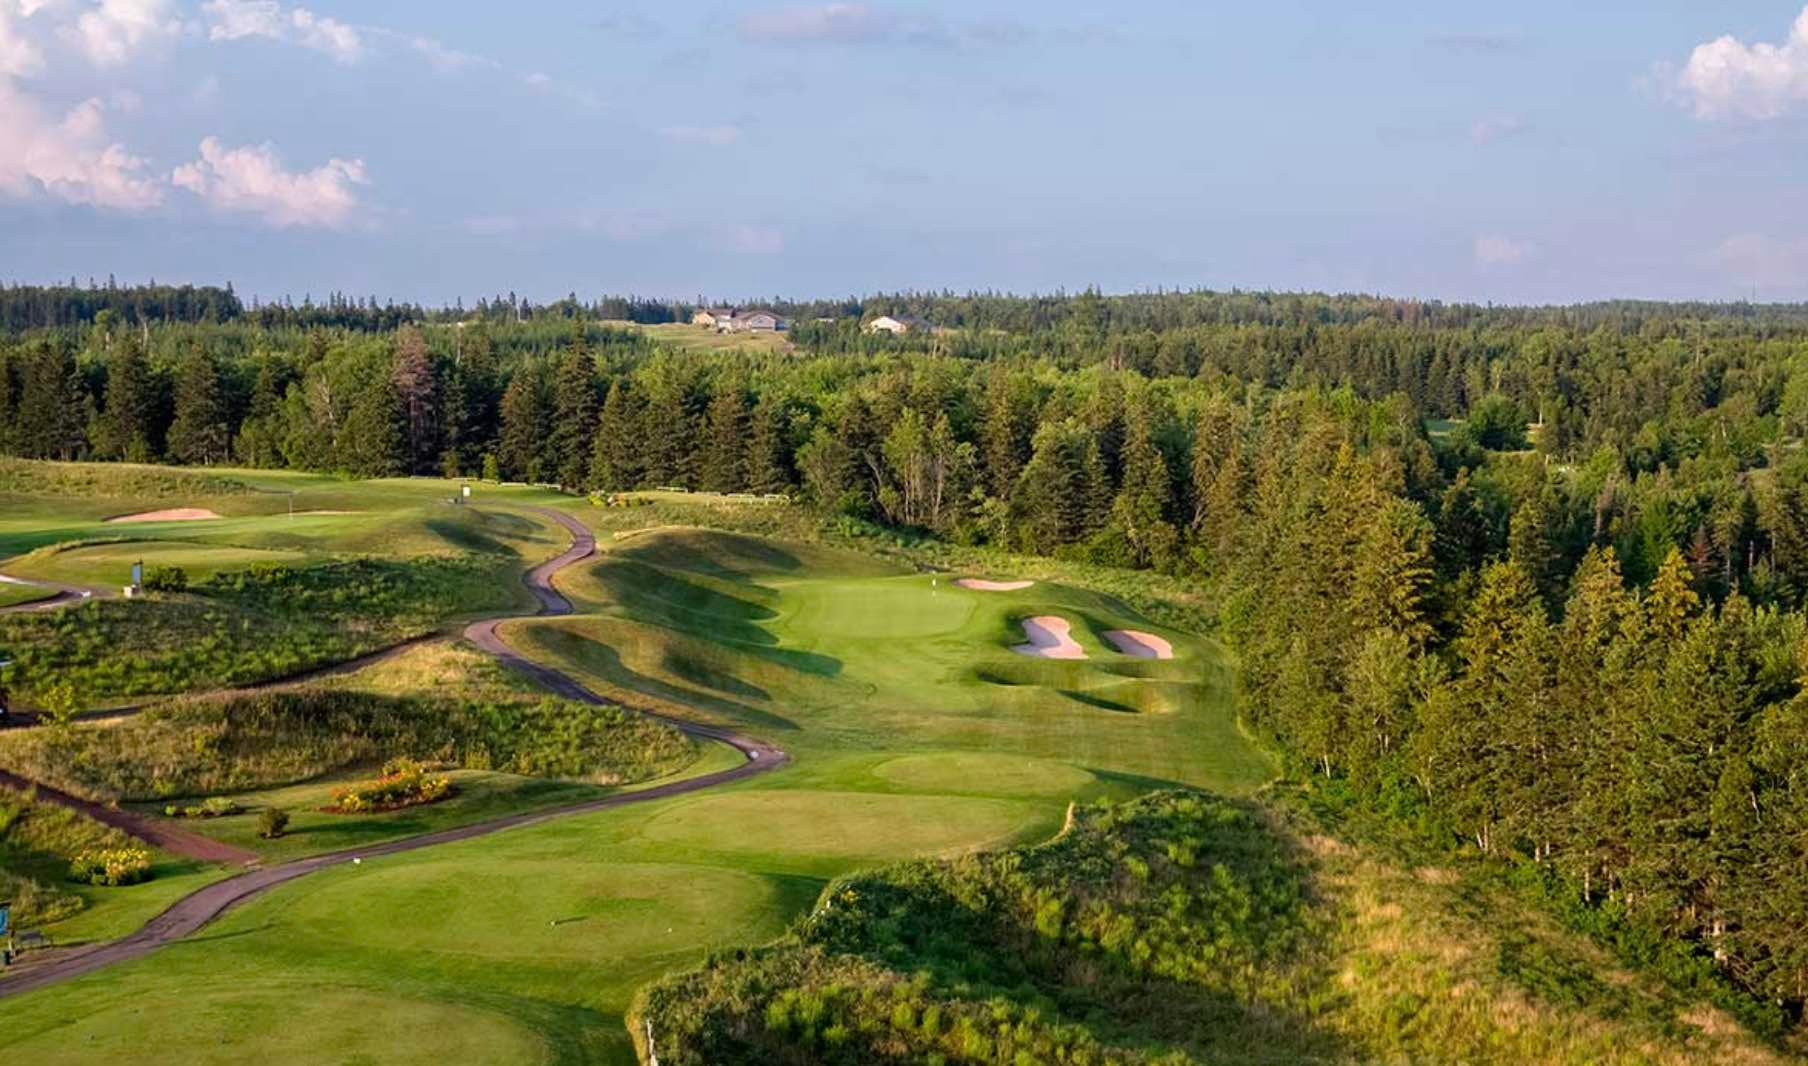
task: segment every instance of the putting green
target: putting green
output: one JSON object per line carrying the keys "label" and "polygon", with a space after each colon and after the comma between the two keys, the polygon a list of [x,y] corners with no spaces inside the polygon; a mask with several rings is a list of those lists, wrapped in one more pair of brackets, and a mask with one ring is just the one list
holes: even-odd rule
{"label": "putting green", "polygon": [[[467,1003],[418,1001],[374,989],[316,986],[240,989],[224,979],[211,988],[190,990],[178,997],[153,992],[39,1029],[7,1045],[8,1061],[44,1066],[157,1061],[226,1066],[334,1063],[371,1064],[401,1062],[492,1063],[498,1066],[554,1061],[551,1049],[529,1030],[501,1014]],[[22,1026],[13,1018],[9,1027],[16,1035]]]}
{"label": "putting green", "polygon": [[1022,830],[1028,813],[1021,803],[995,799],[824,791],[741,791],[702,796],[671,808],[645,822],[642,832],[647,840],[703,851],[749,854],[798,853],[835,858],[890,859],[973,850],[1010,841]]}
{"label": "putting green", "polygon": [[1085,771],[1059,762],[1018,756],[976,753],[948,752],[898,757],[879,764],[871,772],[882,781],[917,791],[955,794],[976,793],[1000,796],[1049,797],[1068,798],[1096,784],[1098,778]]}
{"label": "putting green", "polygon": [[[496,960],[594,960],[655,957],[692,950],[699,943],[732,943],[783,901],[781,885],[757,874],[706,866],[602,862],[565,857],[485,863],[428,857],[425,861],[386,866],[380,862],[300,898],[285,914],[285,920],[344,944],[417,954],[462,954]],[[355,925],[341,922],[348,913],[358,915]],[[422,921],[423,914],[451,919]]]}
{"label": "putting green", "polygon": [[979,606],[973,595],[943,583],[940,589],[929,587],[929,578],[901,577],[895,578],[803,583],[783,589],[788,629],[833,635],[846,641],[877,641],[930,637],[957,633],[969,623]]}
{"label": "putting green", "polygon": [[85,546],[38,554],[9,564],[8,571],[18,576],[50,580],[70,584],[112,588],[130,583],[132,563],[143,561],[147,571],[157,567],[180,567],[192,582],[203,581],[217,573],[247,569],[256,564],[300,565],[309,557],[300,552],[189,543],[178,541],[136,541]]}

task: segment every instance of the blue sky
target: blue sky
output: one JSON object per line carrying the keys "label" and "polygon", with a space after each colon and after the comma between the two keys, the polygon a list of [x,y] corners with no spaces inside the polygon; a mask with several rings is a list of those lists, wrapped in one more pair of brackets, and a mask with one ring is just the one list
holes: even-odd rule
{"label": "blue sky", "polygon": [[1353,291],[1504,302],[1560,302],[1608,297],[1808,299],[1808,10],[1794,0],[1480,4],[1162,3],[492,3],[246,0],[0,0],[0,278],[230,281],[264,298],[342,291],[439,303],[514,289],[536,297],[623,291],[665,296],[841,295],[910,287],[1028,291],[1208,286]]}

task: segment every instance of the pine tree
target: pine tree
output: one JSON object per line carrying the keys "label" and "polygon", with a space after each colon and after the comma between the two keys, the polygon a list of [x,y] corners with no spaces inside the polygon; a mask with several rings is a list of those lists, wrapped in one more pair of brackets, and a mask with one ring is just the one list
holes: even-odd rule
{"label": "pine tree", "polygon": [[524,367],[515,373],[503,395],[501,406],[501,429],[497,455],[503,476],[511,480],[542,481],[546,475],[547,411],[537,374],[529,367]]}
{"label": "pine tree", "polygon": [[[576,489],[584,485],[591,462],[598,415],[595,361],[580,331],[574,339],[574,345],[559,361],[556,374],[552,431],[549,448],[557,481],[563,488]],[[575,328],[579,331],[583,329],[581,321]]]}
{"label": "pine tree", "polygon": [[222,403],[218,368],[211,356],[195,345],[180,365],[176,384],[175,417],[169,429],[168,448],[170,454],[181,462],[192,465],[207,465],[226,459],[229,432]]}
{"label": "pine tree", "polygon": [[127,331],[107,360],[106,404],[100,451],[104,457],[124,459],[131,462],[149,462],[153,457],[150,443],[156,398],[153,390],[149,366],[136,334]]}
{"label": "pine tree", "polygon": [[794,485],[789,442],[789,420],[787,404],[776,391],[769,389],[761,393],[753,411],[747,455],[747,487],[751,491],[763,494],[788,493]]}
{"label": "pine tree", "polygon": [[748,442],[747,426],[748,414],[744,391],[737,381],[727,380],[720,383],[708,409],[704,446],[700,469],[700,487],[708,491],[723,492],[741,491],[746,485],[745,461]]}
{"label": "pine tree", "polygon": [[1132,548],[1134,565],[1165,567],[1171,563],[1178,546],[1178,532],[1169,520],[1172,509],[1171,482],[1165,459],[1153,440],[1146,390],[1139,390],[1126,404],[1122,483],[1111,509],[1111,522]]}
{"label": "pine tree", "polygon": [[411,474],[435,473],[444,441],[439,383],[423,336],[417,327],[408,324],[399,330],[396,337],[392,384],[401,409],[404,439],[404,465]]}
{"label": "pine tree", "polygon": [[632,489],[640,483],[642,465],[639,459],[639,432],[642,422],[638,404],[626,377],[617,377],[611,382],[599,419],[593,447],[589,484],[594,491],[613,492]]}
{"label": "pine tree", "polygon": [[394,477],[408,472],[409,449],[407,417],[402,398],[392,377],[385,375],[368,387],[360,391],[349,412],[339,439],[339,463],[346,471],[362,477]]}

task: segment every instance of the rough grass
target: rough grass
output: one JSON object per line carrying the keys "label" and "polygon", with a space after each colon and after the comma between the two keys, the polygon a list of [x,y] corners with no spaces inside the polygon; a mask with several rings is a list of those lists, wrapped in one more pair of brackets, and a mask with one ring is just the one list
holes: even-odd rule
{"label": "rough grass", "polygon": [[170,467],[117,463],[66,463],[0,458],[0,493],[47,497],[65,497],[81,499],[190,500],[249,494],[255,490],[239,479]]}
{"label": "rough grass", "polygon": [[11,900],[14,905],[13,921],[20,928],[32,928],[66,918],[83,909],[84,899],[66,882],[71,859],[84,852],[125,847],[135,843],[123,833],[69,809],[37,800],[33,794],[0,786],[0,901]]}
{"label": "rough grass", "polygon": [[1064,837],[1050,844],[949,862],[909,864],[840,880],[787,936],[764,948],[717,953],[702,969],[651,985],[638,999],[629,1029],[643,1045],[648,1022],[661,1063],[1071,1062],[1102,1063],[1504,1062],[1570,1064],[1786,1061],[1713,1011],[1682,1001],[1542,924],[1520,905],[1447,870],[1406,868],[1248,807],[1196,794],[1163,792],[1118,807],[1082,809]]}

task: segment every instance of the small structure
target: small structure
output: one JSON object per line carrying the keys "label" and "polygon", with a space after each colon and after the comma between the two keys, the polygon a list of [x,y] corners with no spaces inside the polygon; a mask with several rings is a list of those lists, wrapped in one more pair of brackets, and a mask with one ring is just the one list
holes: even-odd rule
{"label": "small structure", "polygon": [[785,318],[770,310],[756,309],[755,310],[737,311],[728,322],[726,326],[718,325],[718,330],[725,332],[781,332],[788,329],[789,323]]}
{"label": "small structure", "polygon": [[895,335],[912,333],[929,332],[931,328],[926,320],[914,316],[904,315],[881,315],[868,322],[865,329],[869,334],[888,333]]}
{"label": "small structure", "polygon": [[718,307],[700,309],[694,312],[691,318],[691,324],[708,328],[723,329],[735,318],[735,309]]}

